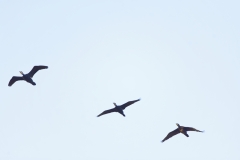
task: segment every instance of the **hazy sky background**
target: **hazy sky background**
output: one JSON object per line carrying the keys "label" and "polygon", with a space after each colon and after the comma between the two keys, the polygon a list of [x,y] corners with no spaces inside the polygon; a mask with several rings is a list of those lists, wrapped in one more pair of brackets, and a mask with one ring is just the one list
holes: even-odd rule
{"label": "hazy sky background", "polygon": [[[121,2],[88,0],[51,1],[47,0],[39,1],[26,0],[20,1],[0,0],[0,52],[1,56],[0,101],[0,159],[7,160],[144,160],[188,160],[192,159],[197,160],[236,160],[240,159],[240,129],[239,125],[240,121],[240,73],[240,40],[239,1],[204,0],[198,1],[121,0]],[[33,78],[37,85],[33,86],[25,82],[17,82],[12,87],[8,87],[8,83],[12,76],[20,76],[19,70],[28,73],[34,65],[47,65],[50,69],[39,71]],[[176,123],[185,126],[194,127],[200,130],[205,130],[205,133],[189,132],[189,138],[180,134],[162,143],[160,142],[168,133],[177,128]],[[113,102],[120,104],[140,98],[141,100],[125,110],[126,118],[116,112],[97,118],[96,116],[103,111],[114,107]]]}

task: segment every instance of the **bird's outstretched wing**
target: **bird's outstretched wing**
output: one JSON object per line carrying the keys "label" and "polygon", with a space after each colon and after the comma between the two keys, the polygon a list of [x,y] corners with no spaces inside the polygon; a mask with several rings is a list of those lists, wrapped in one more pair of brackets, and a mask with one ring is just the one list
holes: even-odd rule
{"label": "bird's outstretched wing", "polygon": [[31,78],[32,78],[37,71],[43,69],[47,69],[48,67],[49,66],[45,66],[39,65],[41,66],[34,66],[32,69],[28,74]]}
{"label": "bird's outstretched wing", "polygon": [[12,86],[16,81],[20,80],[24,80],[23,77],[21,77],[13,76],[9,82],[8,86]]}
{"label": "bird's outstretched wing", "polygon": [[167,140],[173,136],[174,136],[179,133],[180,133],[178,128],[173,131],[169,133],[168,134],[162,141],[163,142]]}
{"label": "bird's outstretched wing", "polygon": [[102,112],[102,113],[97,116],[98,117],[103,116],[101,115],[107,114],[113,112],[117,112],[115,108],[111,108],[113,109],[106,110]]}
{"label": "bird's outstretched wing", "polygon": [[189,131],[204,132],[191,127],[184,127],[184,130]]}
{"label": "bird's outstretched wing", "polygon": [[129,106],[138,101],[140,101],[140,99],[136,99],[138,100],[129,101],[126,103],[122,105],[121,106],[122,109],[124,109]]}

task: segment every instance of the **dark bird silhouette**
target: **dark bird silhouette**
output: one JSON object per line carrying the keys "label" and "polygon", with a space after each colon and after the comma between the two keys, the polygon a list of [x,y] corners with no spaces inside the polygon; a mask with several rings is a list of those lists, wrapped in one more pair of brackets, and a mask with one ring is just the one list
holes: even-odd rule
{"label": "dark bird silhouette", "polygon": [[36,84],[32,79],[32,78],[36,72],[42,69],[47,69],[48,67],[49,66],[44,66],[40,65],[42,66],[34,66],[31,71],[27,74],[25,74],[21,71],[19,72],[23,75],[22,77],[14,76],[13,76],[9,82],[8,86],[12,86],[15,82],[21,80],[25,80],[27,82],[33,84],[31,85],[36,85]]}
{"label": "dark bird silhouette", "polygon": [[162,141],[163,142],[176,135],[179,133],[181,133],[185,135],[187,137],[189,137],[189,134],[188,136],[187,131],[191,131],[202,132],[204,131],[200,131],[196,129],[191,127],[187,127],[181,126],[177,123],[175,124],[179,127],[178,128],[169,133],[168,134]]}
{"label": "dark bird silhouette", "polygon": [[125,115],[123,111],[125,108],[129,106],[138,101],[140,101],[140,99],[135,100],[131,101],[130,101],[124,104],[123,104],[119,106],[115,104],[117,103],[113,103],[115,106],[116,107],[108,110],[103,111],[102,113],[97,116],[98,117],[103,116],[101,115],[107,114],[113,112],[117,112],[124,116],[125,118]]}

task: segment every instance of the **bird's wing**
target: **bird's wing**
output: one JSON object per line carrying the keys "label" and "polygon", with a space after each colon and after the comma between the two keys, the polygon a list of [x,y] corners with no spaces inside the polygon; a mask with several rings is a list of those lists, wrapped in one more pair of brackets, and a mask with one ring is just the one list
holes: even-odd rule
{"label": "bird's wing", "polygon": [[140,99],[136,99],[138,100],[129,101],[126,103],[122,105],[121,106],[122,109],[124,109],[129,106],[138,101],[140,101]]}
{"label": "bird's wing", "polygon": [[24,80],[23,77],[21,77],[13,76],[9,82],[8,86],[12,86],[16,81],[20,80]]}
{"label": "bird's wing", "polygon": [[191,127],[184,127],[184,130],[189,131],[204,132]]}
{"label": "bird's wing", "polygon": [[116,109],[115,108],[111,108],[113,109],[106,110],[102,112],[102,113],[97,116],[98,117],[103,116],[101,115],[107,114],[112,112],[116,112]]}
{"label": "bird's wing", "polygon": [[37,71],[43,69],[47,69],[48,67],[49,66],[44,66],[40,65],[42,66],[34,66],[30,72],[27,74],[32,78]]}
{"label": "bird's wing", "polygon": [[180,133],[178,128],[173,131],[169,133],[168,134],[162,141],[163,142],[167,140],[173,136],[174,136],[179,133]]}

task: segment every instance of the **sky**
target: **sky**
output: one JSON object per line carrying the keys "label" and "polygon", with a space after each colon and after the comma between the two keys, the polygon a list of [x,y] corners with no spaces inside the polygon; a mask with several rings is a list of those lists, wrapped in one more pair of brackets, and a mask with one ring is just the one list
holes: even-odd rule
{"label": "sky", "polygon": [[[239,111],[240,102],[239,98],[240,94],[240,42],[239,1],[207,0],[192,1],[126,0],[118,1],[74,0],[12,1],[0,0],[0,39],[1,71],[0,84],[1,88],[0,97],[0,159],[9,160],[77,160],[81,159],[88,160],[174,160],[178,159],[183,160],[213,160],[240,159],[239,149],[240,145]],[[8,83],[12,76],[20,76],[19,70],[27,73],[36,65],[47,65],[49,69],[39,71],[33,78],[36,86],[20,81],[8,88]],[[179,134],[161,144],[161,140],[171,131],[177,128],[176,124],[206,131],[203,133],[189,132],[189,138]],[[121,104],[138,98],[142,100],[124,110],[126,117],[116,113],[95,117],[103,111],[114,107],[113,103]]]}

